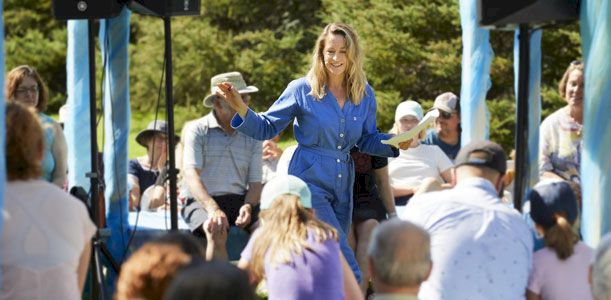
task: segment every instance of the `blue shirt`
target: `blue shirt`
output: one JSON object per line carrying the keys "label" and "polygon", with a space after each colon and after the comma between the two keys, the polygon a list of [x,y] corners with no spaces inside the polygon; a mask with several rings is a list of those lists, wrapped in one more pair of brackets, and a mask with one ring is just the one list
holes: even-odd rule
{"label": "blue shirt", "polygon": [[533,241],[528,227],[518,212],[502,203],[492,183],[484,179],[475,177],[462,179],[453,189],[423,194],[411,199],[404,211],[400,214],[400,218],[421,225],[431,236],[431,255],[433,267],[430,277],[421,286],[419,297],[423,299],[524,299],[527,282],[531,268]]}
{"label": "blue shirt", "polygon": [[264,113],[258,114],[249,109],[243,120],[237,113],[232,120],[231,125],[241,132],[258,140],[270,139],[278,134],[294,119],[294,134],[299,146],[294,155],[289,166],[289,173],[302,178],[305,182],[328,192],[332,198],[352,201],[353,166],[349,151],[355,144],[363,152],[373,155],[388,157],[396,157],[399,151],[381,143],[381,140],[389,139],[392,135],[379,133],[376,127],[376,104],[373,91],[369,85],[366,86],[365,94],[360,104],[356,105],[349,101],[345,102],[343,109],[340,108],[335,97],[329,91],[320,101],[311,95],[311,88],[304,77],[290,83],[277,101]]}
{"label": "blue shirt", "polygon": [[438,137],[438,133],[435,129],[431,129],[427,131],[426,139],[421,143],[428,145],[437,145],[450,159],[450,160],[454,161],[461,147],[461,142],[459,134],[459,138],[458,143],[454,145],[448,144],[444,142]]}
{"label": "blue shirt", "polygon": [[53,126],[55,122],[52,118],[47,115],[43,113],[39,113],[39,118],[43,129],[44,139],[44,155],[42,163],[42,171],[43,175],[42,178],[49,182],[53,182],[53,173],[55,169],[55,159],[53,155],[52,149],[54,142],[54,130]]}

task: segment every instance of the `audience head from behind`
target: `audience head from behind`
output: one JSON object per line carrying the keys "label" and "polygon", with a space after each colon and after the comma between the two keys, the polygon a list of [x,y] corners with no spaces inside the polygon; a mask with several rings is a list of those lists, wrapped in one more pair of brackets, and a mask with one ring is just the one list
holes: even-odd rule
{"label": "audience head from behind", "polygon": [[491,182],[497,191],[502,195],[504,187],[504,178],[507,168],[507,155],[501,146],[491,141],[474,141],[464,146],[459,152],[455,160],[454,179],[457,183],[470,178],[476,177],[485,179]]}
{"label": "audience head from behind", "polygon": [[564,181],[555,181],[553,182],[544,182],[536,185],[528,194],[527,198],[530,203],[530,215],[535,224],[537,231],[544,236],[545,245],[556,252],[558,259],[565,260],[573,254],[575,244],[579,241],[579,237],[572,227],[578,219],[578,210],[576,197],[570,185]]}
{"label": "audience head from behind", "polygon": [[180,272],[174,279],[166,291],[163,299],[168,300],[193,300],[206,299],[229,300],[252,300],[256,299],[253,288],[250,284],[247,273],[230,263],[217,261],[208,262],[188,267]]}
{"label": "audience head from behind", "polygon": [[430,248],[430,236],[426,231],[413,223],[395,218],[382,223],[374,230],[368,250],[370,272],[377,295],[400,294],[417,295],[421,284],[427,279],[430,274],[432,267]]}
{"label": "audience head from behind", "polygon": [[116,300],[133,299],[146,299],[150,300],[161,299],[165,291],[170,284],[172,280],[180,271],[186,267],[203,262],[203,246],[193,237],[179,233],[171,233],[166,235],[145,244],[136,251],[130,257],[122,266],[121,272],[117,284]]}
{"label": "audience head from behind", "polygon": [[594,259],[590,271],[590,282],[593,296],[595,300],[606,300],[611,299],[611,234],[606,234],[599,243],[594,255]]}
{"label": "audience head from behind", "polygon": [[37,112],[45,112],[48,100],[48,94],[47,89],[41,77],[33,67],[26,65],[21,65],[13,69],[7,74],[5,88],[5,95],[9,102],[18,102],[27,106],[31,106],[35,108]]}
{"label": "audience head from behind", "polygon": [[6,162],[8,181],[38,179],[42,173],[42,162],[44,151],[44,139],[42,127],[34,109],[16,102],[7,102],[6,107]]}

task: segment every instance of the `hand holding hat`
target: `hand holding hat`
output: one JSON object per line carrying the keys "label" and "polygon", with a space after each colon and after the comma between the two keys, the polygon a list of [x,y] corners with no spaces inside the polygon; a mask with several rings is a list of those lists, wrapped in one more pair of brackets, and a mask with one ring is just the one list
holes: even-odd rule
{"label": "hand holding hat", "polygon": [[217,88],[216,95],[221,98],[234,110],[243,118],[244,118],[248,110],[248,106],[243,101],[241,96],[231,83],[225,82],[217,84],[218,90]]}

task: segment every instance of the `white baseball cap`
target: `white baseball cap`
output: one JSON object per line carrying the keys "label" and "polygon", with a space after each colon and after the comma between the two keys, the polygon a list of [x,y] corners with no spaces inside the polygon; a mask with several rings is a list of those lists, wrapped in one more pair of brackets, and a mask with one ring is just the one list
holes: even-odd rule
{"label": "white baseball cap", "polygon": [[422,120],[423,116],[423,110],[421,106],[416,102],[411,100],[407,100],[402,102],[397,106],[395,113],[395,122],[399,122],[400,119],[405,116],[410,115],[415,117],[419,120]]}

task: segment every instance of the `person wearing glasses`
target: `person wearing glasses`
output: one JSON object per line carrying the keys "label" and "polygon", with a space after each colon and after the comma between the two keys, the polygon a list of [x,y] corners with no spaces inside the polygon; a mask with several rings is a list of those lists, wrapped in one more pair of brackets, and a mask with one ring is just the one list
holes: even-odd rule
{"label": "person wearing glasses", "polygon": [[458,97],[449,91],[440,95],[436,98],[432,109],[437,109],[440,113],[438,118],[435,121],[435,128],[428,131],[426,137],[422,143],[426,145],[437,145],[453,162],[461,147],[461,137],[460,114],[460,102]]}
{"label": "person wearing glasses", "polygon": [[67,178],[67,146],[61,125],[50,117],[44,113],[48,100],[48,91],[41,77],[33,67],[26,65],[21,65],[11,70],[6,76],[5,95],[9,102],[17,102],[35,108],[43,128],[45,145],[42,167],[42,178],[56,185],[61,188],[64,188]]}
{"label": "person wearing glasses", "polygon": [[583,122],[584,68],[582,63],[578,61],[574,61],[569,66],[565,72],[559,84],[559,92],[561,97],[565,99],[567,105],[561,108],[544,119],[540,128],[539,165],[540,176],[543,178],[551,178],[567,180],[575,183],[580,184],[580,175],[579,175],[581,155]]}

